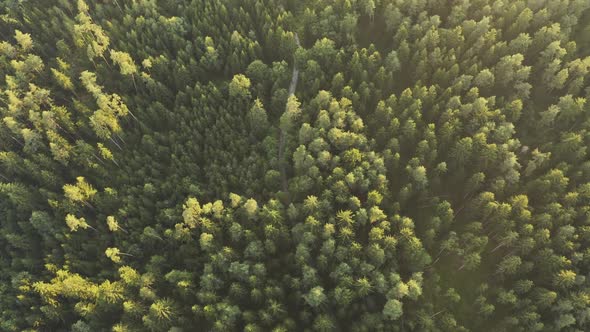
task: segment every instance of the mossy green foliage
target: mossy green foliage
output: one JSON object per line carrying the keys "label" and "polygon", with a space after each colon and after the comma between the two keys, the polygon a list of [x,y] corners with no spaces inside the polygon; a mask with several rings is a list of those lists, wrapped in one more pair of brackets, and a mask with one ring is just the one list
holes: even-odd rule
{"label": "mossy green foliage", "polygon": [[[589,3],[585,0],[470,0],[391,0],[95,1],[32,0],[3,2],[0,6],[0,271],[0,331],[586,331],[590,330],[590,101]],[[297,83],[294,96],[288,95],[291,82]]]}

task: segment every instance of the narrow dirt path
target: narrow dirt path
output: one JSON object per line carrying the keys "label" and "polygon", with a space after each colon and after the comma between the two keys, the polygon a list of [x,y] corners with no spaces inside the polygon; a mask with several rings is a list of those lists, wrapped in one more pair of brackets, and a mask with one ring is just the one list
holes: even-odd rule
{"label": "narrow dirt path", "polygon": [[[281,175],[282,186],[282,190],[287,194],[287,199],[290,203],[290,197],[288,189],[288,181],[286,171],[287,162],[284,158],[285,147],[286,141],[286,136],[287,134],[282,128],[280,132],[279,153],[279,164]],[[299,75],[299,70],[294,60],[292,77],[288,92],[288,97],[291,97],[295,93]],[[297,33],[295,33],[295,39],[297,47],[301,47]],[[285,106],[285,112],[287,107]]]}

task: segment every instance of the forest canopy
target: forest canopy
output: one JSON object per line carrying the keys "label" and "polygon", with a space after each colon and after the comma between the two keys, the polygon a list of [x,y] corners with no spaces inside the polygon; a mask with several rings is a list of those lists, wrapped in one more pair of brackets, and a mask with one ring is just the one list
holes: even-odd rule
{"label": "forest canopy", "polygon": [[590,331],[590,4],[588,0],[242,0],[213,1],[111,0],[9,0],[0,2],[0,331],[131,331],[422,331],[445,332]]}

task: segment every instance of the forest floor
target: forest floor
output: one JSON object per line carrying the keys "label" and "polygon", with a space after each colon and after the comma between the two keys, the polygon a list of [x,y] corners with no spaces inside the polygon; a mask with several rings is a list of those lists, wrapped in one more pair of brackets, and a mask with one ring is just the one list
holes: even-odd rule
{"label": "forest floor", "polygon": [[[282,128],[280,132],[279,155],[279,159],[280,169],[282,181],[282,190],[286,193],[289,201],[288,182],[286,171],[286,163],[284,160],[284,152],[287,133]],[[294,95],[297,85],[299,74],[299,70],[294,60],[292,77],[288,92],[288,98]],[[295,39],[297,47],[301,47],[297,33],[295,33]],[[287,111],[287,104],[285,107],[285,111]]]}

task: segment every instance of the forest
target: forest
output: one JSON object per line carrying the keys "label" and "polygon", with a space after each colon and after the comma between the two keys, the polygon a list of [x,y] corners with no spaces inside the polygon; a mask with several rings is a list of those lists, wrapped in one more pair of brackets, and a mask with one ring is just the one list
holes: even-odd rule
{"label": "forest", "polygon": [[590,0],[3,0],[0,9],[0,331],[98,332],[269,331],[581,332],[590,330],[590,55]]}

